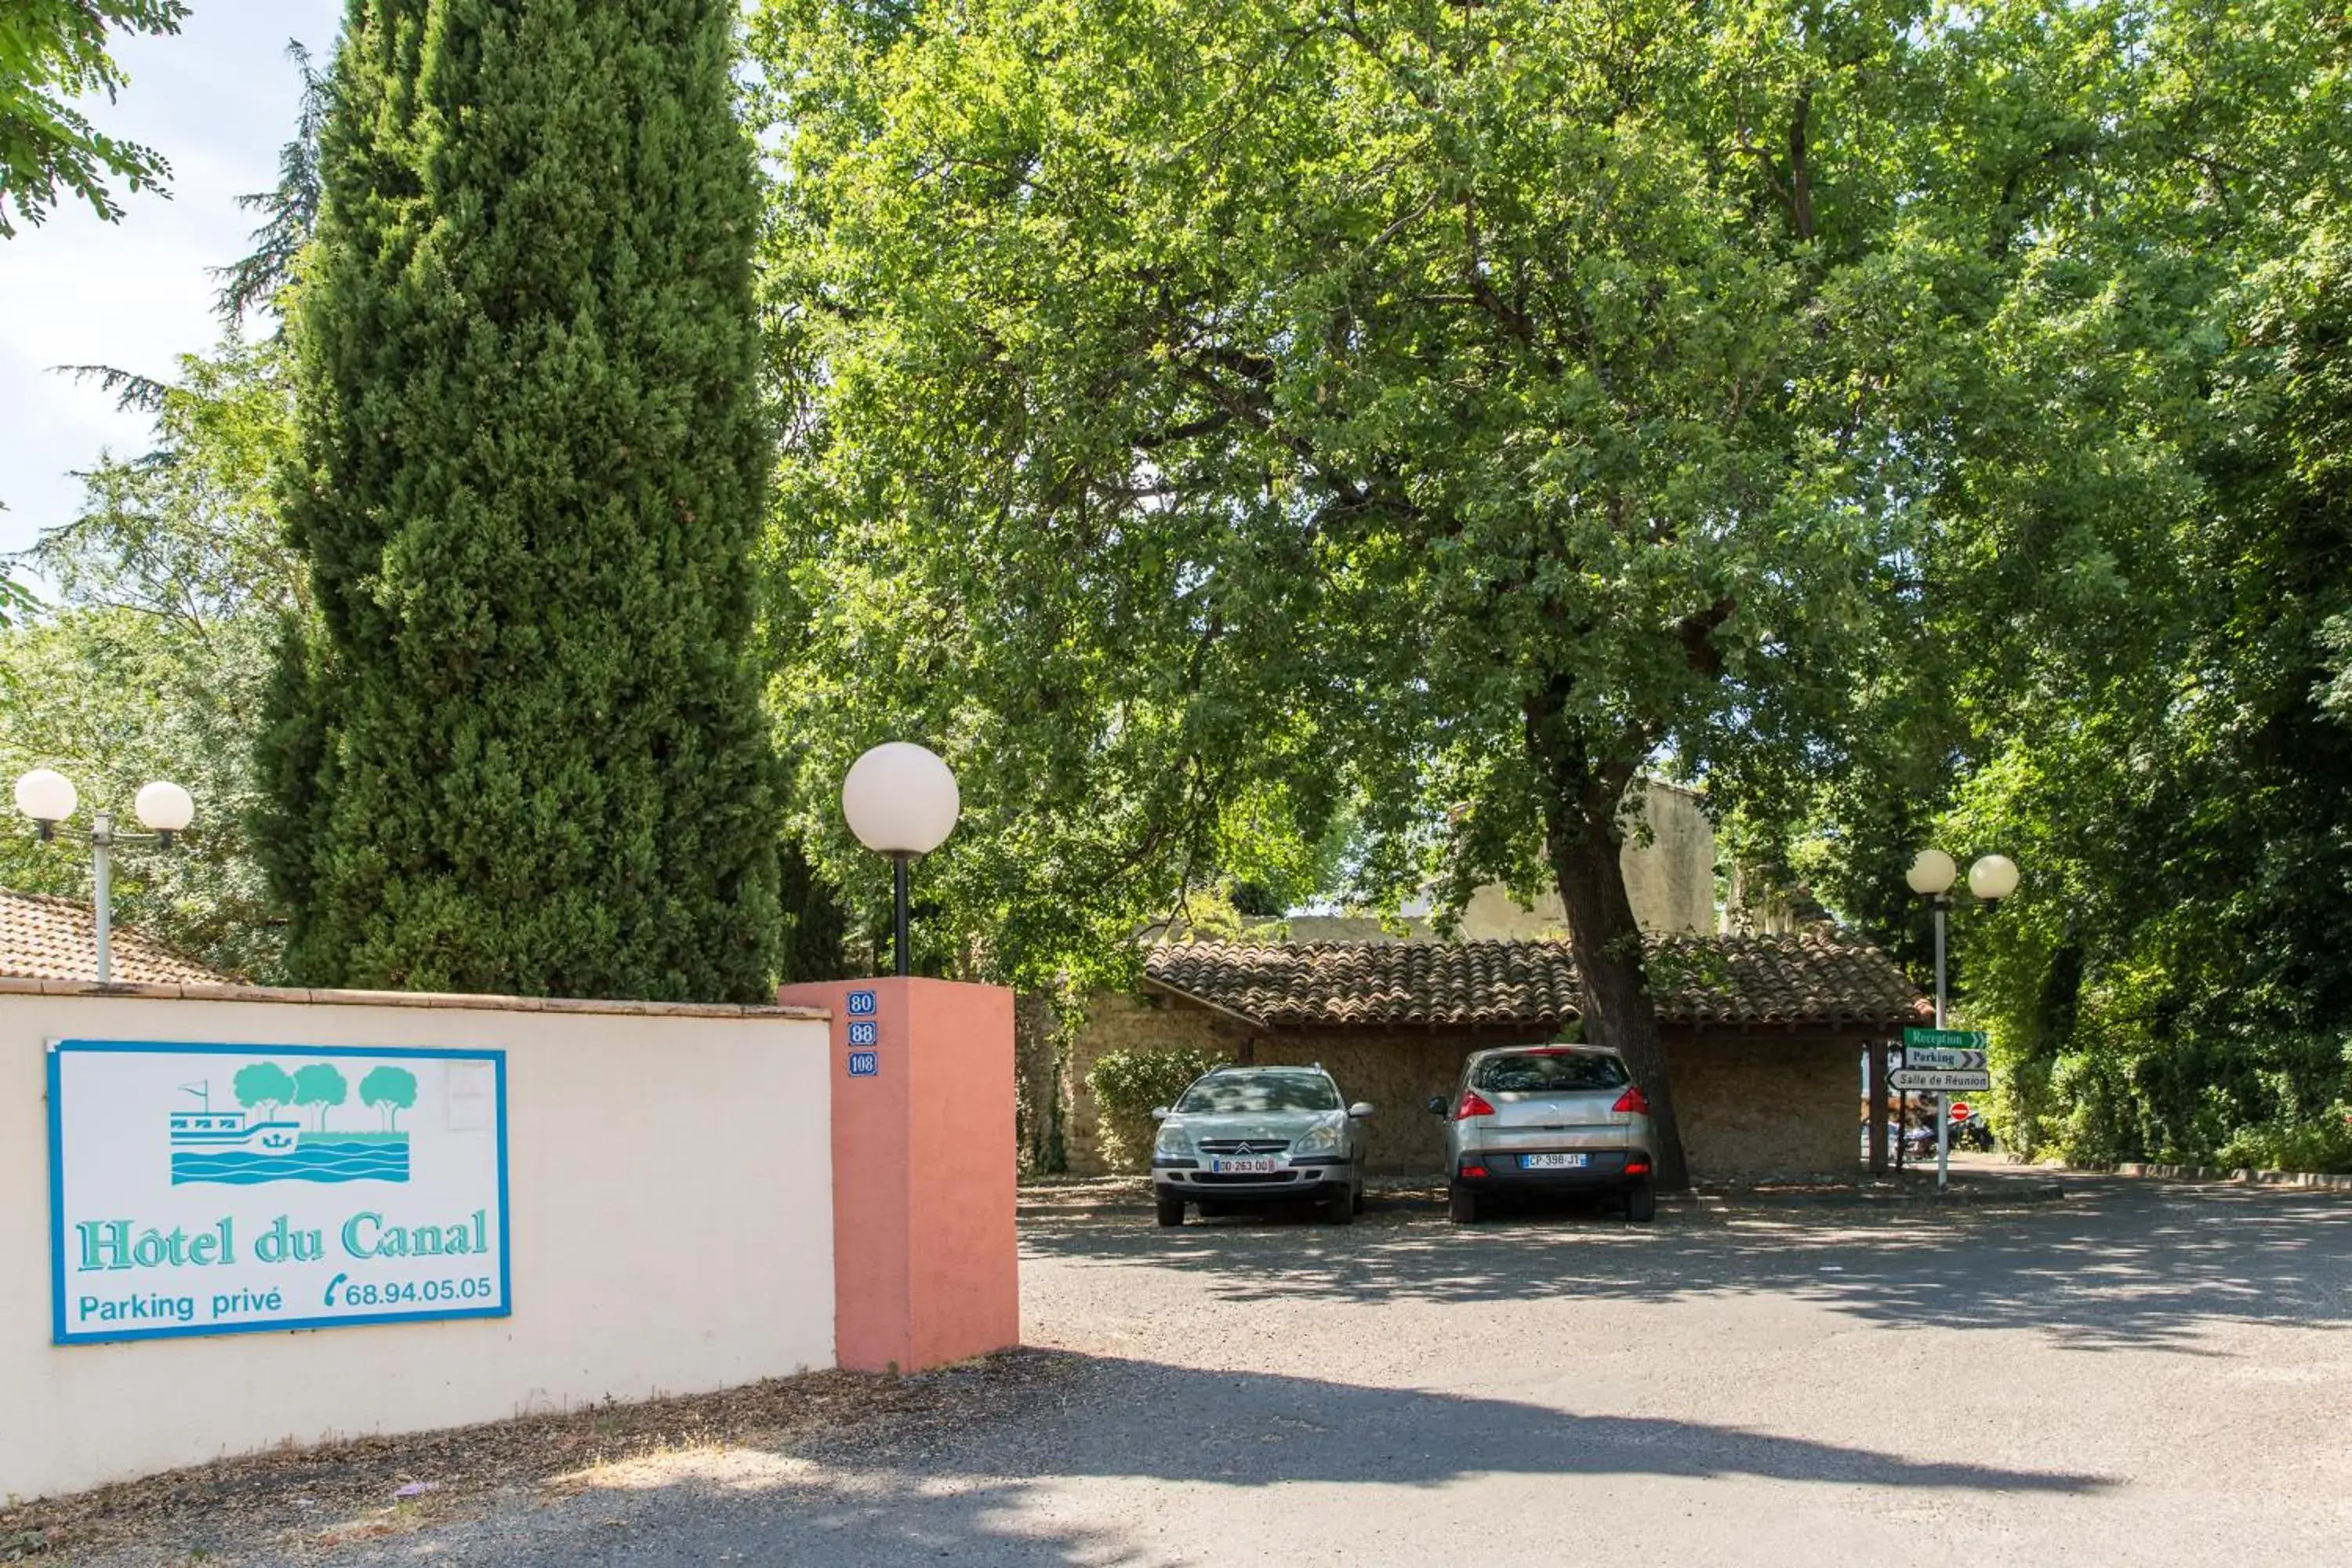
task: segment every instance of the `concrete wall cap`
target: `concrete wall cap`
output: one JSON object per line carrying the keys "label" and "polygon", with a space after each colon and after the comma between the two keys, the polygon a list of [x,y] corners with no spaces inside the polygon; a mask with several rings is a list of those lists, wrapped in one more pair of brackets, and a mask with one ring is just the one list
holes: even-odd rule
{"label": "concrete wall cap", "polygon": [[118,999],[437,1008],[517,1012],[552,1012],[672,1017],[830,1020],[826,1008],[798,1005],[559,998],[489,994],[256,986],[234,984],[111,984],[0,976],[0,994],[65,996]]}

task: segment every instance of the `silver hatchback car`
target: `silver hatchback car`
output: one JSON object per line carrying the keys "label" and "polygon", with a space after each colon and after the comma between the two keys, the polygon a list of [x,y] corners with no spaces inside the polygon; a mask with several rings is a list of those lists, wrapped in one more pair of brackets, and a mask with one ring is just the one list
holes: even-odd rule
{"label": "silver hatchback car", "polygon": [[1207,1212],[1214,1205],[1298,1199],[1318,1202],[1326,1219],[1347,1225],[1363,1207],[1364,1137],[1360,1123],[1374,1111],[1369,1103],[1347,1104],[1332,1077],[1321,1068],[1227,1066],[1213,1069],[1193,1081],[1174,1106],[1151,1111],[1160,1123],[1151,1166],[1159,1225],[1181,1226],[1188,1202]]}
{"label": "silver hatchback car", "polygon": [[1647,1100],[1617,1051],[1579,1044],[1491,1048],[1469,1056],[1454,1100],[1433,1097],[1427,1109],[1444,1117],[1450,1217],[1456,1223],[1475,1223],[1486,1200],[1505,1194],[1598,1192],[1618,1195],[1628,1219],[1644,1223],[1655,1218],[1655,1196],[1652,1183],[1652,1131]]}

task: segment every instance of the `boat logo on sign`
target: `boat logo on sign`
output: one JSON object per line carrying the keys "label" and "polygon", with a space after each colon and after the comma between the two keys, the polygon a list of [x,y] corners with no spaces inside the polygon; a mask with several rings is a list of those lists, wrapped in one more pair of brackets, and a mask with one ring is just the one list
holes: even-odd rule
{"label": "boat logo on sign", "polygon": [[341,1183],[372,1179],[405,1184],[409,1179],[409,1133],[396,1126],[399,1112],[414,1106],[418,1089],[415,1075],[404,1068],[379,1065],[362,1078],[358,1087],[361,1104],[375,1111],[380,1126],[371,1131],[330,1128],[331,1114],[350,1098],[351,1087],[341,1071],[327,1061],[300,1065],[290,1071],[275,1061],[253,1061],[236,1070],[224,1100],[233,1099],[240,1109],[215,1108],[214,1084],[208,1079],[180,1085],[177,1092],[194,1103],[170,1111],[171,1184],[253,1185],[277,1182]]}

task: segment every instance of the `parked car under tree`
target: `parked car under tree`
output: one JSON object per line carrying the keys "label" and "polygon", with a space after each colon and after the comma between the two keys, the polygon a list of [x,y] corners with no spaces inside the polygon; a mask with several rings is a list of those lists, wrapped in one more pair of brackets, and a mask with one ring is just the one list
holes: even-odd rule
{"label": "parked car under tree", "polygon": [[1453,1100],[1433,1096],[1429,1110],[1444,1118],[1450,1216],[1456,1224],[1475,1223],[1496,1198],[1597,1193],[1616,1196],[1629,1220],[1646,1223],[1655,1217],[1655,1193],[1652,1184],[1651,1128],[1646,1098],[1617,1052],[1591,1045],[1553,1045],[1488,1049],[1469,1056]]}
{"label": "parked car under tree", "polygon": [[1347,1104],[1331,1075],[1318,1067],[1225,1067],[1216,1068],[1192,1082],[1172,1108],[1155,1108],[1151,1114],[1160,1124],[1151,1164],[1159,1224],[1164,1226],[1182,1225],[1188,1202],[1206,1215],[1218,1207],[1280,1201],[1312,1201],[1333,1223],[1349,1224],[1363,1206],[1364,1147],[1360,1121],[1374,1111],[1369,1103]]}

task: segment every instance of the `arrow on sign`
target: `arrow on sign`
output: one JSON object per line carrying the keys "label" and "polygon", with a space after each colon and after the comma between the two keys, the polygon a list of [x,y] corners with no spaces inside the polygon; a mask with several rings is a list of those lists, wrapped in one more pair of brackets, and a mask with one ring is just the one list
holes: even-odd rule
{"label": "arrow on sign", "polygon": [[1905,1063],[1906,1068],[1984,1071],[1988,1067],[1988,1053],[1981,1049],[1962,1049],[1945,1047],[1913,1047],[1906,1049]]}
{"label": "arrow on sign", "polygon": [[1982,1071],[1964,1071],[1906,1069],[1890,1074],[1891,1086],[1898,1091],[1912,1092],[1986,1092],[1990,1089],[1990,1073]]}
{"label": "arrow on sign", "polygon": [[1988,1046],[1988,1038],[1984,1031],[1933,1028],[1908,1026],[1903,1032],[1903,1044],[1908,1048],[1937,1047],[1982,1050]]}

